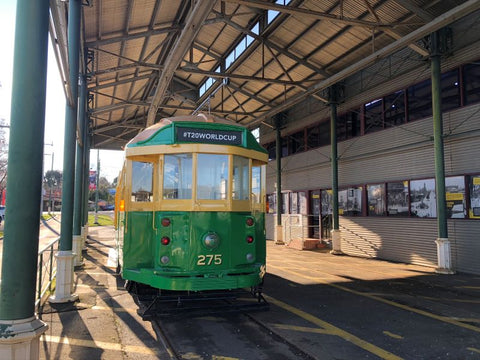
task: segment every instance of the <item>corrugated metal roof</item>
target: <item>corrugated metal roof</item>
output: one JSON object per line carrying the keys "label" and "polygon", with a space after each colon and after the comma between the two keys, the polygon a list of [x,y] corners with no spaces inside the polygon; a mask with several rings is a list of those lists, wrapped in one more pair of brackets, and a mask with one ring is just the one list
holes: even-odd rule
{"label": "corrugated metal roof", "polygon": [[[299,101],[321,89],[322,82],[416,30],[428,22],[465,3],[478,3],[478,1],[380,0],[301,1],[225,0],[180,0],[176,1],[156,0],[84,0],[82,24],[82,49],[93,59],[92,66],[87,66],[89,95],[93,96],[89,112],[92,121],[93,147],[118,149],[145,127],[150,114],[157,118],[190,114],[195,111],[203,111],[227,118],[247,126],[252,126]],[[66,37],[68,6],[66,2],[54,0],[55,10],[52,15],[57,38]],[[174,59],[173,49],[186,53],[181,62]],[[424,56],[429,53],[416,43],[413,49]],[[63,57],[61,65],[63,72],[68,68]],[[65,51],[66,44],[59,41],[60,50]],[[172,69],[170,74],[164,73],[164,69]],[[165,87],[165,91],[157,89],[157,85]]]}

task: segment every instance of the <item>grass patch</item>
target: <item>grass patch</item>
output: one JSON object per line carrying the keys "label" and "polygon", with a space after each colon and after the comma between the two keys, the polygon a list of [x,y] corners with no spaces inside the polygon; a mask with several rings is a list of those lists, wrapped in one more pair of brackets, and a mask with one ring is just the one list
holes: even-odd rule
{"label": "grass patch", "polygon": [[106,215],[102,215],[98,214],[98,224],[95,224],[95,215],[93,214],[89,214],[88,217],[88,225],[91,226],[112,226],[114,225],[114,221],[110,216]]}

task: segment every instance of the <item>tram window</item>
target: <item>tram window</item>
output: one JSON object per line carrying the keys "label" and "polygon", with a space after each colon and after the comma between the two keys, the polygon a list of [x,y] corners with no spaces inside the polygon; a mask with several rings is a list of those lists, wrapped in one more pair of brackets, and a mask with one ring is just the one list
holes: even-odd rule
{"label": "tram window", "polygon": [[164,156],[164,170],[163,193],[163,199],[191,199],[192,195],[192,154],[173,154]]}
{"label": "tram window", "polygon": [[206,154],[198,154],[197,167],[197,198],[205,200],[223,200],[227,198],[228,186],[228,155]]}
{"label": "tram window", "polygon": [[232,196],[233,200],[249,200],[249,159],[239,156],[233,156],[233,183]]}
{"label": "tram window", "polygon": [[254,166],[253,168],[252,166],[252,191],[254,198],[255,199],[253,199],[255,203],[260,203],[262,198],[261,189],[262,191],[262,167],[258,166]]}
{"label": "tram window", "polygon": [[132,161],[132,201],[139,202],[151,202],[153,193],[153,163],[142,162]]}

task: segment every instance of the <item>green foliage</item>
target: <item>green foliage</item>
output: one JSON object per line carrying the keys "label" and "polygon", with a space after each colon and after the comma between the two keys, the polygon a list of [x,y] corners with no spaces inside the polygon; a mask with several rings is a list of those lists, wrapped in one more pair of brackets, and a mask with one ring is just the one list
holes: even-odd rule
{"label": "green foliage", "polygon": [[88,222],[89,226],[112,226],[114,225],[114,221],[111,216],[105,215],[98,215],[98,224],[95,224],[95,215],[89,213],[88,218]]}

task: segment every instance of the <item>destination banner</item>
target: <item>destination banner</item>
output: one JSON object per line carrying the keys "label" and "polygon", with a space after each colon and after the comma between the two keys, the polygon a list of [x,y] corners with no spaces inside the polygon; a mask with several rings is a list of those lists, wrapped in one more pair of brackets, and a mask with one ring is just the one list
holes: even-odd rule
{"label": "destination banner", "polygon": [[203,129],[197,128],[177,127],[176,129],[178,142],[208,143],[214,144],[233,145],[242,145],[242,131],[230,130],[225,130]]}

